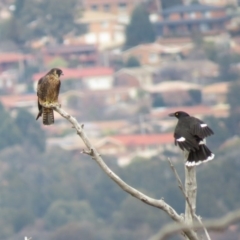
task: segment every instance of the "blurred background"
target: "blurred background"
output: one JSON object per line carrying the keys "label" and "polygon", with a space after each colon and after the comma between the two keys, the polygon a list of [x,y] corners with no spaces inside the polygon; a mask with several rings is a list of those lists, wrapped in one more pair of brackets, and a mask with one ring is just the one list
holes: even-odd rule
{"label": "blurred background", "polygon": [[[184,172],[183,155],[173,142],[173,130],[177,120],[168,117],[169,113],[181,110],[205,120],[216,134],[208,139],[209,146],[216,156],[212,162],[197,167],[198,188],[197,213],[204,218],[217,218],[240,207],[239,197],[240,183],[239,139],[240,127],[240,14],[239,0],[111,0],[0,0],[0,187],[0,240],[20,240],[26,236],[39,240],[146,240],[165,224],[171,221],[166,214],[142,203],[128,195],[109,179],[91,158],[80,153],[85,146],[67,121],[55,113],[55,125],[43,126],[42,119],[35,121],[37,110],[36,86],[39,79],[52,67],[60,67],[63,71],[60,99],[62,107],[84,124],[87,135],[113,170],[129,184],[155,198],[163,198],[180,213],[184,211],[184,200],[166,160],[170,156],[182,178]],[[211,234],[213,240],[240,239],[240,230],[236,224],[223,234]]]}

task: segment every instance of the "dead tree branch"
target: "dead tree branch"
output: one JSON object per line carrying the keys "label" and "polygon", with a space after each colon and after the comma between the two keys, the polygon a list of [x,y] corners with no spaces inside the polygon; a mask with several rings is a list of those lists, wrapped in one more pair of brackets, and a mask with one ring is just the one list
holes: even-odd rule
{"label": "dead tree branch", "polygon": [[[154,207],[158,208],[162,210],[166,213],[176,222],[180,224],[184,223],[184,219],[169,205],[162,199],[154,199],[146,195],[134,188],[129,185],[125,182],[109,168],[103,160],[100,155],[94,147],[89,140],[82,127],[75,118],[70,115],[61,108],[58,106],[54,106],[53,109],[57,112],[64,118],[68,120],[76,130],[78,134],[83,141],[87,148],[88,149],[83,152],[89,154],[96,162],[105,173],[116,183],[125,191],[134,197],[147,204]],[[198,238],[195,232],[190,228],[187,229],[183,231],[186,236],[191,240],[198,240]]]}
{"label": "dead tree branch", "polygon": [[188,205],[193,219],[195,219],[202,225],[202,229],[203,229],[206,236],[206,238],[207,240],[211,240],[211,239],[206,228],[204,226],[202,222],[201,217],[197,216],[193,209],[188,197],[186,194],[183,184],[178,174],[176,169],[170,159],[168,157],[168,161],[173,172],[177,180],[178,184],[178,186],[183,194]]}
{"label": "dead tree branch", "polygon": [[207,220],[201,223],[196,222],[191,225],[185,224],[186,223],[181,224],[173,223],[167,225],[158,232],[151,240],[165,240],[169,237],[179,232],[184,231],[188,229],[196,229],[194,230],[202,229],[202,225],[207,229],[210,231],[222,231],[227,229],[230,225],[240,221],[240,210],[236,210],[238,211],[231,212],[219,219]]}
{"label": "dead tree branch", "polygon": [[192,206],[187,195],[186,194],[186,193],[181,180],[176,170],[176,169],[170,159],[168,157],[168,161],[173,172],[177,180],[178,184],[178,186],[183,194],[186,201],[189,206],[192,217],[194,218],[194,214],[195,214],[192,208]]}

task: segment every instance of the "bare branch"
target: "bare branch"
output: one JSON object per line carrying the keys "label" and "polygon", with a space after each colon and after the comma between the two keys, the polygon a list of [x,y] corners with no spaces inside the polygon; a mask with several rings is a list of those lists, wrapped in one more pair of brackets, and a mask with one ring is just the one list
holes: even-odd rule
{"label": "bare branch", "polygon": [[194,215],[195,219],[200,223],[198,224],[201,224],[203,230],[206,236],[207,240],[211,240],[210,236],[207,230],[202,221],[200,216],[197,216],[196,214]]}
{"label": "bare branch", "polygon": [[204,226],[201,220],[201,217],[196,215],[196,214],[193,210],[192,206],[187,195],[186,194],[183,184],[176,170],[176,169],[170,159],[169,157],[168,160],[168,161],[173,172],[177,180],[178,184],[179,187],[185,198],[185,199],[189,206],[191,213],[193,219],[195,219],[201,224],[207,239],[207,240],[211,240],[211,239],[206,228]]}
{"label": "bare branch", "polygon": [[187,203],[188,203],[190,209],[191,211],[192,217],[193,219],[195,214],[194,212],[191,204],[187,195],[186,194],[184,187],[180,178],[173,164],[170,159],[169,157],[168,160],[168,161],[173,172],[177,180],[178,184],[178,186],[183,194]]}
{"label": "bare branch", "polygon": [[[185,165],[185,193],[190,203],[190,207],[189,205],[187,201],[186,203],[185,210],[185,222],[191,225],[193,222],[196,209],[196,205],[197,189],[196,172],[196,168],[194,167],[189,167]],[[184,151],[185,161],[186,163],[189,153],[188,151]]]}
{"label": "bare branch", "polygon": [[[169,205],[162,199],[155,199],[151,198],[134,188],[129,185],[125,182],[108,167],[103,160],[100,155],[91,143],[83,130],[83,129],[77,121],[77,120],[70,115],[61,108],[57,106],[56,106],[52,108],[58,112],[61,116],[68,120],[74,127],[76,129],[77,133],[81,138],[89,151],[92,151],[92,157],[106,174],[125,191],[134,197],[147,204],[154,207],[158,208],[162,210],[166,213],[175,221],[179,223],[183,223],[184,219]],[[189,229],[183,232],[187,235],[190,240],[198,240],[196,234],[193,230]]]}
{"label": "bare branch", "polygon": [[154,236],[151,240],[165,240],[169,237],[176,233],[187,230],[188,229],[193,229],[197,230],[198,229],[202,229],[202,225],[207,229],[211,231],[222,231],[226,229],[232,224],[237,222],[240,221],[240,210],[236,210],[238,211],[231,212],[219,219],[207,220],[202,223],[200,223],[196,222],[191,225],[190,225],[183,223],[182,224],[172,223],[167,225]]}

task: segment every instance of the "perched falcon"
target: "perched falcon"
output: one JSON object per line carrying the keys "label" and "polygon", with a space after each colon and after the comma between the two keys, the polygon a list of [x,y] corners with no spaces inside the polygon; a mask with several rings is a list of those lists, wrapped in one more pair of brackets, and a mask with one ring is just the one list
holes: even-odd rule
{"label": "perched falcon", "polygon": [[36,120],[41,116],[43,115],[43,124],[46,125],[50,125],[54,123],[54,116],[53,109],[50,108],[51,106],[58,105],[58,97],[61,83],[59,77],[63,74],[61,69],[55,68],[53,68],[44,76],[38,81],[37,91],[38,101],[38,106],[39,112],[37,116]]}
{"label": "perched falcon", "polygon": [[187,150],[189,153],[187,161],[185,166],[192,166],[201,164],[202,162],[206,162],[212,160],[215,156],[208,148],[205,144],[204,139],[210,135],[214,134],[212,130],[208,127],[206,123],[196,118],[191,116],[185,112],[180,111],[173,113],[169,114],[169,116],[178,118],[178,122],[175,128],[174,135],[175,141],[175,145],[177,145],[183,150]]}

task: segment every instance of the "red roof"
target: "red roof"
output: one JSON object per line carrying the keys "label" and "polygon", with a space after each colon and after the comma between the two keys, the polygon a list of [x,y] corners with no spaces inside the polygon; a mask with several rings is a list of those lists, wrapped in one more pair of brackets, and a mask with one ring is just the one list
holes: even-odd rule
{"label": "red roof", "polygon": [[[62,78],[60,79],[78,79],[86,77],[103,76],[109,76],[113,75],[114,70],[112,68],[106,67],[94,67],[90,68],[81,68],[77,69],[65,68],[61,68],[63,72],[64,75],[60,77]],[[38,81],[41,77],[45,75],[48,72],[41,72],[43,73],[38,73],[33,75],[33,79],[34,81]]]}
{"label": "red roof", "polygon": [[191,115],[208,115],[212,113],[212,108],[208,106],[200,105],[196,105],[194,106],[188,106],[174,107],[168,108],[161,110],[158,111],[158,110],[152,112],[151,115],[154,117],[167,117],[168,115],[169,114],[178,111],[184,111]]}
{"label": "red roof", "polygon": [[1,96],[0,98],[0,102],[7,108],[24,106],[30,104],[36,104],[37,107],[37,95],[35,94],[27,94],[25,95],[9,95]]}
{"label": "red roof", "polygon": [[151,145],[164,144],[173,143],[174,139],[173,137],[173,133],[165,133],[163,134],[158,134],[140,135],[119,135],[111,136],[111,138],[116,140],[120,142],[125,145],[130,146],[144,146]]}
{"label": "red roof", "polygon": [[22,60],[26,60],[26,59],[30,58],[30,55],[26,55],[19,53],[0,53],[0,64],[3,63],[12,63],[17,62]]}

